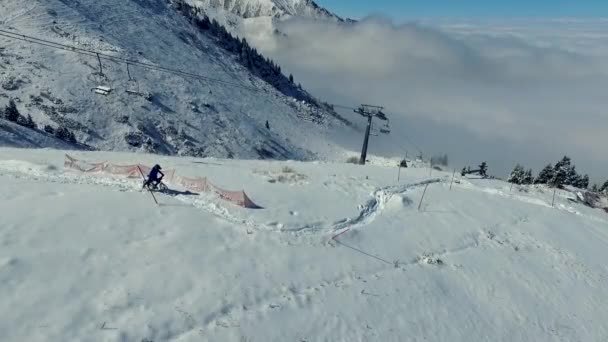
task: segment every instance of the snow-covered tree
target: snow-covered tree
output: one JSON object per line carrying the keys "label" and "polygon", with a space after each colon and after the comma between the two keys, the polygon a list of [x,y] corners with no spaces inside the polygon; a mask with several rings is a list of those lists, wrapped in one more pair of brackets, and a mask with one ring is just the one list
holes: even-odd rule
{"label": "snow-covered tree", "polygon": [[606,181],[599,189],[600,192],[607,192],[608,190],[608,181]]}
{"label": "snow-covered tree", "polygon": [[23,125],[24,126],[33,129],[37,128],[37,126],[30,114],[28,114]]}
{"label": "snow-covered tree", "polygon": [[522,184],[528,185],[533,184],[534,180],[533,173],[532,169],[528,169],[525,173],[523,179]]}
{"label": "snow-covered tree", "polygon": [[291,75],[290,73],[289,78],[290,83],[294,83],[294,78],[292,74]]}
{"label": "snow-covered tree", "polygon": [[61,126],[56,129],[54,133],[56,137],[60,139],[68,142],[75,143],[77,142],[74,133],[67,129],[67,128]]}
{"label": "snow-covered tree", "polygon": [[560,187],[568,184],[568,177],[572,174],[571,159],[565,155],[554,167],[554,173],[552,178],[549,183],[553,186]]}
{"label": "snow-covered tree", "polygon": [[43,129],[44,129],[44,131],[50,134],[54,134],[55,131],[53,127],[49,125],[45,125]]}
{"label": "snow-covered tree", "polygon": [[15,102],[11,99],[6,107],[4,111],[4,116],[6,120],[14,122],[17,122],[21,116],[21,115],[16,106]]}
{"label": "snow-covered tree", "polygon": [[576,168],[575,165],[571,165],[568,169],[567,175],[566,179],[565,184],[568,185],[576,186],[581,180],[581,176],[576,172]]}
{"label": "snow-covered tree", "polygon": [[553,177],[554,175],[554,170],[553,165],[549,164],[541,171],[534,181],[534,184],[548,184]]}
{"label": "snow-covered tree", "polygon": [[589,177],[588,175],[581,176],[579,176],[574,184],[571,184],[574,186],[580,189],[587,189],[589,186]]}
{"label": "snow-covered tree", "polygon": [[598,192],[599,190],[599,188],[597,184],[593,184],[592,188],[591,189],[592,192]]}
{"label": "snow-covered tree", "polygon": [[523,167],[519,164],[517,164],[514,168],[509,177],[508,180],[509,183],[518,184],[524,184],[523,181],[524,181],[525,171]]}

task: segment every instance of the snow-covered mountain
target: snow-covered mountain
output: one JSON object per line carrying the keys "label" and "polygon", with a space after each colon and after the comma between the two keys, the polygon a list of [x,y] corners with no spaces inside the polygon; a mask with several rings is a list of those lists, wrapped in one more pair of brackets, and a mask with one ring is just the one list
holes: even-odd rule
{"label": "snow-covered mountain", "polygon": [[272,39],[272,35],[279,34],[284,34],[279,27],[281,22],[293,18],[320,21],[352,22],[352,19],[345,19],[320,6],[311,0],[171,0],[175,2],[184,2],[201,10],[204,14],[217,21],[229,29],[232,33],[241,37],[245,37],[250,41],[257,45]]}
{"label": "snow-covered mountain", "polygon": [[200,8],[228,12],[243,18],[268,17],[283,18],[295,16],[322,19],[344,20],[339,16],[320,6],[311,0],[186,0],[190,3]]}
{"label": "snow-covered mountain", "polygon": [[[30,114],[39,125],[64,126],[74,131],[79,141],[99,149],[141,151],[165,154],[250,158],[308,159],[338,149],[323,138],[329,128],[343,125],[329,108],[294,84],[290,84],[277,66],[248,50],[241,53],[232,45],[222,44],[221,32],[204,31],[176,8],[176,0],[30,0],[5,0],[0,3],[0,29],[121,58],[203,76],[199,79],[153,70],[136,65],[97,59],[94,55],[84,55],[0,36],[0,105],[1,109],[13,98],[22,114]],[[275,2],[275,10],[259,1],[259,11],[253,11],[255,2],[228,2],[221,2],[232,9],[240,8],[247,9],[244,13],[324,13],[309,1]],[[111,89],[107,96],[96,94],[93,90],[99,86]],[[241,61],[247,57],[250,67]]]}

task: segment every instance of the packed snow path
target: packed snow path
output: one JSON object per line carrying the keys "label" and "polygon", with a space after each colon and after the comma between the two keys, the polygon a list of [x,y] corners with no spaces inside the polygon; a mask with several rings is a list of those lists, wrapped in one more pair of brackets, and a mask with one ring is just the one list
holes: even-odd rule
{"label": "packed snow path", "polygon": [[[245,189],[264,205],[265,210],[251,211],[228,205],[210,196],[163,197],[157,208],[147,194],[136,191],[138,183],[106,177],[87,177],[62,171],[62,152],[0,149],[0,213],[0,328],[0,340],[5,341],[487,341],[601,341],[607,339],[608,269],[603,262],[608,252],[607,214],[569,202],[560,194],[557,209],[550,208],[551,193],[534,190],[510,193],[505,183],[481,180],[463,180],[449,192],[449,176],[438,172],[432,180],[419,213],[417,208],[429,170],[407,169],[400,185],[396,185],[396,169],[333,164],[182,159],[122,154],[81,153],[82,159],[158,163],[196,174],[205,174],[221,184]],[[343,227],[355,227],[335,241],[329,238]]]}

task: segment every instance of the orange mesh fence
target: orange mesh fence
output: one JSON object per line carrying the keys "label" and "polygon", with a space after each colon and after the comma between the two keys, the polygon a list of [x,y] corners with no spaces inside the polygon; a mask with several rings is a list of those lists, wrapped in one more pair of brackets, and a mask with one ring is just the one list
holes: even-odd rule
{"label": "orange mesh fence", "polygon": [[[205,177],[189,178],[178,176],[175,170],[169,170],[165,172],[163,180],[170,184],[179,185],[189,190],[203,192],[213,192],[223,199],[239,206],[254,209],[259,209],[263,208],[253,202],[244,191],[230,191],[224,190],[212,184]],[[139,164],[133,165],[117,165],[106,162],[98,163],[91,163],[75,159],[66,154],[66,159],[64,163],[64,167],[86,173],[90,173],[99,172],[123,176],[130,178],[141,178],[140,170],[145,175],[149,173],[151,167]]]}
{"label": "orange mesh fence", "polygon": [[233,203],[240,206],[248,208],[256,209],[260,209],[261,207],[254,203],[247,195],[244,191],[230,191],[224,190],[210,183],[210,186],[217,195],[221,198],[225,200]]}

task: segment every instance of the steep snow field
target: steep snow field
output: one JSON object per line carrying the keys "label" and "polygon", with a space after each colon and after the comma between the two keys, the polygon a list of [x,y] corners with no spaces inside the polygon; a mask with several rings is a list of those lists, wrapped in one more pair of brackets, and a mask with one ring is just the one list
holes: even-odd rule
{"label": "steep snow field", "polygon": [[[266,209],[249,210],[233,206],[209,194],[168,196],[158,194],[160,206],[155,206],[149,194],[139,191],[140,182],[104,175],[84,175],[63,169],[64,152],[55,150],[23,150],[0,148],[0,341],[511,341],[607,341],[608,270],[604,263],[608,252],[608,215],[569,201],[570,193],[558,193],[555,209],[551,207],[552,192],[543,189],[511,190],[505,182],[459,178],[450,192],[450,174],[419,168],[403,169],[398,185],[396,167],[323,163],[245,161],[164,157],[125,153],[67,152],[82,160],[153,164],[157,162],[186,176],[208,176],[213,183],[228,189],[245,189],[252,199]],[[418,204],[427,184],[425,199],[418,212]]]}
{"label": "steep snow field", "polygon": [[[312,124],[310,107],[280,93],[239,64],[235,57],[218,46],[215,40],[197,30],[188,20],[171,8],[167,0],[69,0],[5,0],[0,2],[0,29],[123,58],[204,76],[214,82],[181,77],[131,65],[129,71],[137,83],[129,79],[127,65],[103,60],[100,68],[97,58],[0,37],[0,106],[4,107],[10,99],[15,99],[22,114],[31,114],[39,125],[65,126],[74,131],[80,141],[103,150],[136,151],[215,157],[293,159],[308,160],[339,152],[340,148],[326,139],[334,128],[344,128],[332,116],[322,112],[323,123]],[[113,91],[105,97],[91,91],[98,86],[107,86]],[[126,90],[137,91],[147,96],[129,95]],[[270,124],[271,130],[264,128],[267,120]]]}

